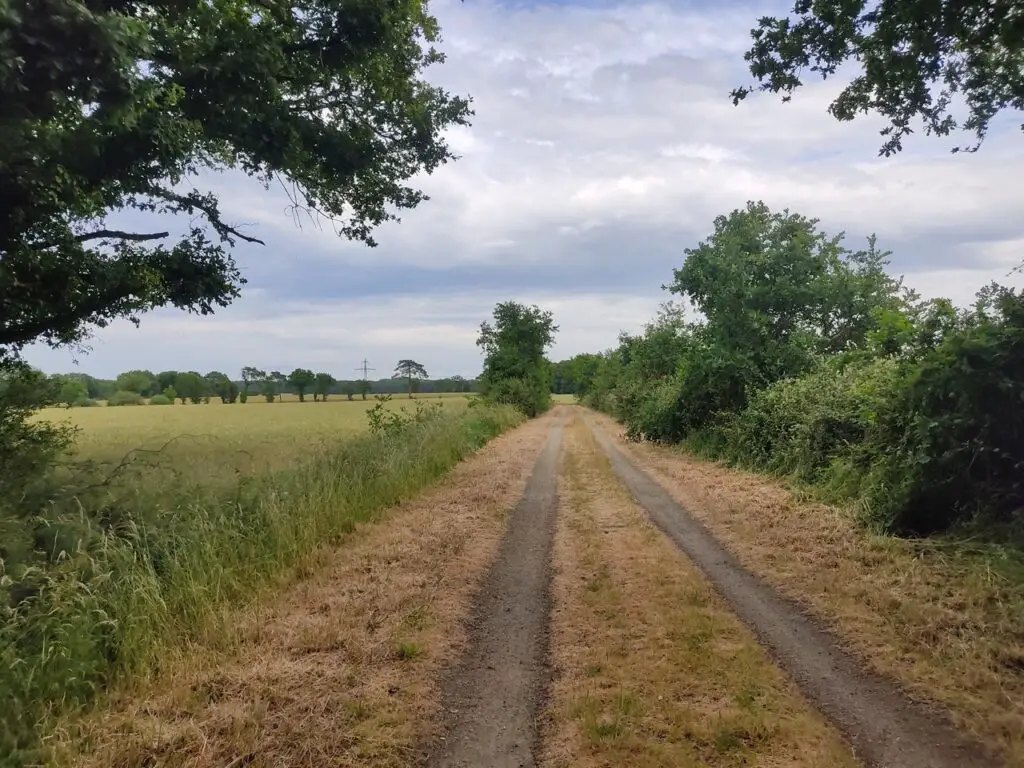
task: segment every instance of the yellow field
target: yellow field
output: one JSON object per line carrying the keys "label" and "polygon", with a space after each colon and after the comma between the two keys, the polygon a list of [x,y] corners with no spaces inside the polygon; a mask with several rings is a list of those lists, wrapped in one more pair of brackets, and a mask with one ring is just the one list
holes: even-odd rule
{"label": "yellow field", "polygon": [[[197,481],[234,479],[238,475],[282,467],[307,455],[321,444],[367,431],[366,411],[376,405],[375,399],[349,401],[336,395],[326,402],[314,402],[309,397],[304,404],[286,396],[283,402],[268,404],[261,398],[250,398],[249,403],[224,405],[218,401],[197,405],[100,407],[44,410],[41,417],[70,424],[80,429],[73,458],[114,465],[129,457],[133,464],[170,470]],[[414,409],[418,403],[440,404],[447,409],[463,409],[469,400],[463,395],[423,395],[411,401],[402,395],[387,403],[388,409]]]}

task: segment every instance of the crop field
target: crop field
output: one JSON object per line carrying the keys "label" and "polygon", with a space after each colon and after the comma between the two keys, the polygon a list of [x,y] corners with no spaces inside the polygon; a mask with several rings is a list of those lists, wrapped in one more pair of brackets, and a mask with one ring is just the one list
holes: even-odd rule
{"label": "crop field", "polygon": [[[282,402],[268,404],[261,398],[242,404],[223,405],[218,401],[197,405],[70,408],[49,408],[40,417],[71,425],[79,430],[72,458],[113,466],[128,462],[151,469],[173,470],[199,482],[218,482],[271,469],[279,469],[316,452],[321,445],[367,432],[367,411],[376,405],[375,399],[347,401],[343,397],[315,403],[308,399],[303,403],[286,395]],[[469,400],[463,395],[422,395],[411,400],[397,396],[384,405],[390,411],[413,411],[418,405],[437,404],[454,414],[465,408]]]}

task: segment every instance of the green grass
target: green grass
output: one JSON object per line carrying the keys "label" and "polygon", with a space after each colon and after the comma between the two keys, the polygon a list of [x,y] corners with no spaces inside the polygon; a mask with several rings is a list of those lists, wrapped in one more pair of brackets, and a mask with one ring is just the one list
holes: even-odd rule
{"label": "green grass", "polygon": [[[337,439],[327,439],[328,428],[296,457],[292,447],[302,443],[308,410],[321,416],[342,408],[365,413],[360,403],[341,403],[239,407],[238,412],[265,412],[274,425],[257,421],[248,440],[275,442],[270,433],[279,428],[285,437],[278,444],[281,468],[217,475],[204,461],[224,470],[200,445],[195,454],[167,452],[148,456],[152,463],[113,475],[109,484],[80,495],[85,504],[65,507],[46,520],[20,521],[34,544],[29,555],[8,559],[0,596],[0,686],[5,704],[0,713],[0,765],[26,765],[45,758],[40,741],[58,716],[86,708],[111,687],[149,678],[193,638],[216,639],[234,608],[315,563],[315,553],[340,541],[359,522],[372,520],[380,511],[436,480],[462,458],[522,418],[515,410],[501,408],[447,406],[408,423],[398,434],[360,435],[335,423]],[[149,419],[170,410],[224,412],[234,409],[210,406],[167,406],[110,410],[112,419]],[[81,454],[103,457],[114,438],[85,431]],[[121,426],[125,447],[143,433]],[[291,410],[298,417],[290,429],[275,421]],[[176,427],[146,425],[153,433],[172,434]],[[223,430],[245,447],[244,431]],[[218,423],[211,416],[207,428],[215,436]],[[8,608],[14,597],[24,598],[15,609]]]}

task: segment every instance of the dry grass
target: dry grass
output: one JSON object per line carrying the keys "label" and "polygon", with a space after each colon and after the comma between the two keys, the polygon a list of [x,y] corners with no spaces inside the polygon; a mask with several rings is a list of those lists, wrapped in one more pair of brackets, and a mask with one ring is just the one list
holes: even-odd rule
{"label": "dry grass", "polygon": [[416,744],[432,732],[439,670],[464,639],[459,625],[479,577],[492,560],[504,529],[507,512],[520,496],[553,417],[547,416],[494,440],[421,497],[390,512],[382,523],[359,527],[342,548],[331,554],[325,566],[252,614],[238,617],[237,643],[226,653],[200,648],[150,690],[123,697],[84,725],[84,749],[66,760],[78,766],[391,766],[405,766],[417,761]]}
{"label": "dry grass", "polygon": [[557,672],[545,725],[545,766],[804,766],[820,768],[857,765],[838,733],[817,714],[728,609],[693,565],[658,532],[615,479],[608,461],[579,417],[566,433],[560,519],[556,539],[552,649]]}
{"label": "dry grass", "polygon": [[648,471],[675,499],[701,521],[749,568],[821,618],[868,666],[901,682],[913,697],[947,706],[955,722],[1014,766],[1024,765],[1024,578],[991,569],[982,557],[965,555],[961,548],[871,535],[855,525],[849,513],[801,498],[772,479],[719,466],[669,449],[623,441],[620,426],[606,416],[590,416]]}

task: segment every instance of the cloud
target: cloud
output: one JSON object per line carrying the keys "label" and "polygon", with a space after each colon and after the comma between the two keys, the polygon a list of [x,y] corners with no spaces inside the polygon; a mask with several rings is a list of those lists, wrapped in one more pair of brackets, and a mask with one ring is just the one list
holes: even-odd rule
{"label": "cloud", "polygon": [[[422,357],[432,373],[474,375],[480,366],[474,331],[499,299],[534,300],[554,310],[561,329],[555,357],[613,346],[618,330],[638,330],[663,298],[659,289],[683,259],[683,250],[708,234],[714,218],[755,199],[818,218],[829,231],[845,230],[853,247],[875,232],[882,247],[893,250],[893,268],[926,295],[946,295],[963,304],[989,280],[1020,281],[1006,273],[1024,257],[1023,193],[1015,174],[1024,164],[1024,148],[1014,125],[995,131],[979,154],[951,155],[952,139],[911,137],[902,156],[880,160],[877,117],[839,124],[825,109],[840,88],[835,83],[809,83],[788,105],[766,95],[732,106],[727,92],[747,80],[742,61],[750,27],[765,13],[785,11],[787,3],[558,3],[437,0],[431,7],[441,20],[448,62],[429,74],[433,81],[474,98],[474,125],[449,131],[449,141],[461,159],[418,181],[432,199],[380,230],[376,250],[339,239],[328,223],[293,218],[285,192],[227,173],[201,179],[219,193],[227,219],[253,224],[248,231],[268,241],[266,248],[244,245],[236,254],[250,285],[237,305],[211,319],[162,312],[146,318],[140,331],[124,323],[100,333],[81,368],[108,375],[132,366],[236,370],[247,363],[266,368],[324,367],[343,375],[365,356],[384,369],[400,357]],[[49,370],[67,368],[68,353],[32,350],[31,359]]]}

